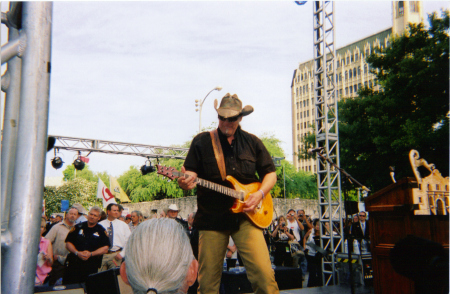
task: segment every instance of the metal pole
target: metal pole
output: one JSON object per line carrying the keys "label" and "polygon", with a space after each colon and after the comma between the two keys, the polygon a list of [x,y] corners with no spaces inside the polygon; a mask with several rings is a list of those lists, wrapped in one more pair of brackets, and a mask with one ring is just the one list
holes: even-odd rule
{"label": "metal pole", "polygon": [[10,215],[8,230],[11,235],[12,244],[2,249],[2,293],[33,293],[40,232],[40,220],[42,213],[42,206],[47,138],[49,98],[51,43],[52,11],[52,2],[23,2],[23,32],[27,37],[27,47],[23,55],[20,113],[20,121],[18,129],[15,165],[11,196]]}
{"label": "metal pole", "polygon": [[[199,134],[201,131],[201,117],[202,107],[204,102],[209,95],[209,94],[215,90],[221,91],[220,90],[223,88],[219,86],[217,87],[216,87],[209,92],[208,93],[204,98],[199,104]],[[198,101],[197,99],[196,102]]]}
{"label": "metal pole", "polygon": [[[8,225],[10,201],[11,199],[11,189],[13,178],[15,156],[16,154],[17,134],[19,118],[20,94],[22,60],[22,58],[12,58],[7,65],[7,73],[10,77],[8,86],[5,90],[5,105],[2,140],[1,155],[1,194],[2,232],[6,230]],[[19,31],[10,25],[9,30],[8,39],[15,39],[19,37]],[[17,5],[23,5],[18,3],[10,3],[10,11],[17,9]]]}

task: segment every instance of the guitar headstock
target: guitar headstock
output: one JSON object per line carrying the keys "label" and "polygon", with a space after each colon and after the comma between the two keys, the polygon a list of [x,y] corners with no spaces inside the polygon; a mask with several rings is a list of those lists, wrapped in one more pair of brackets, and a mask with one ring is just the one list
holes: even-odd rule
{"label": "guitar headstock", "polygon": [[178,171],[173,167],[169,167],[158,165],[156,165],[157,169],[157,173],[166,177],[172,180],[176,179],[176,178],[180,177],[180,172]]}

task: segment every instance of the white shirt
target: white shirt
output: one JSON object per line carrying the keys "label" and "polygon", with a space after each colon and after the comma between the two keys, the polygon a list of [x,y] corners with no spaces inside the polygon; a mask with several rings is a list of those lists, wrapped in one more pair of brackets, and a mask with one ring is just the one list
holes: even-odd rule
{"label": "white shirt", "polygon": [[295,238],[299,243],[301,238],[300,235],[300,230],[298,224],[296,220],[293,221],[295,222],[289,222],[291,221],[287,220],[287,227],[292,230]]}
{"label": "white shirt", "polygon": [[[124,222],[118,219],[116,219],[112,221],[113,231],[113,242],[112,247],[116,246],[122,248],[122,250],[119,254],[123,257],[125,257],[126,245],[126,244],[131,233],[129,226]],[[110,226],[111,221],[107,219],[106,219],[98,223],[102,225],[107,231]]]}

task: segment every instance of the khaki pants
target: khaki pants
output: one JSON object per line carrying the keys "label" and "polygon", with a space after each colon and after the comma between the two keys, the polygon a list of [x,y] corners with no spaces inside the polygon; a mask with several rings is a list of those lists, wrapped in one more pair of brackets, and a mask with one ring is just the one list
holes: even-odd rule
{"label": "khaki pants", "polygon": [[103,255],[101,269],[100,267],[99,272],[106,271],[106,270],[118,267],[120,267],[122,260],[116,260],[115,258],[118,253],[121,253],[119,252],[115,253],[105,254]]}
{"label": "khaki pants", "polygon": [[247,272],[247,276],[255,293],[261,293],[272,294],[279,293],[278,285],[275,280],[273,269],[271,267],[270,256],[264,238],[262,231],[245,219],[241,221],[239,230],[231,232],[229,231],[200,231],[199,246],[199,286],[198,293],[205,294],[215,294],[219,293],[220,284],[224,259],[230,235],[233,239],[238,250]]}

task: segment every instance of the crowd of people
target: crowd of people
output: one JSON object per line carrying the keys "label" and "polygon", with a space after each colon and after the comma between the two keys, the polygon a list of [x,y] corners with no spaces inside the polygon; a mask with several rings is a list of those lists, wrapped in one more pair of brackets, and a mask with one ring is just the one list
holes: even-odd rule
{"label": "crowd of people", "polygon": [[[122,215],[123,207],[118,204],[109,204],[105,211],[96,206],[92,207],[89,212],[80,204],[76,203],[64,214],[52,214],[48,223],[43,216],[41,227],[41,237],[36,276],[36,285],[46,285],[84,283],[89,275],[110,269],[120,267],[125,257],[125,252],[129,251],[130,237],[135,230],[137,234],[143,234],[141,227],[149,228],[150,224],[168,226],[165,230],[178,231],[166,222],[154,222],[158,219],[174,220],[186,234],[194,260],[198,259],[199,232],[194,226],[194,220],[196,212],[189,213],[186,220],[179,215],[179,210],[176,204],[171,204],[159,214],[155,213],[149,218],[144,216],[141,211],[135,210],[126,215]],[[322,277],[321,260],[323,256],[317,249],[320,245],[320,223],[318,219],[313,219],[302,210],[289,209],[286,215],[282,215],[275,219],[269,227],[263,231],[268,251],[271,256],[272,263],[277,266],[300,267],[302,271],[302,281],[308,275],[307,287],[322,286]],[[344,228],[344,235],[346,239],[352,234],[353,238],[368,240],[369,232],[365,222],[366,212],[362,211],[347,222]],[[229,241],[224,259],[227,259],[228,266],[243,263],[233,239],[229,236]],[[197,293],[198,282],[194,279],[187,292],[192,293]],[[331,234],[328,222],[324,223],[325,234]],[[137,270],[133,268],[127,271],[129,275]],[[157,232],[149,231],[150,236]],[[141,292],[133,288],[136,294]],[[135,267],[130,262],[128,267]]]}

